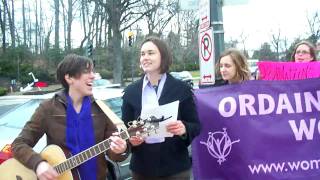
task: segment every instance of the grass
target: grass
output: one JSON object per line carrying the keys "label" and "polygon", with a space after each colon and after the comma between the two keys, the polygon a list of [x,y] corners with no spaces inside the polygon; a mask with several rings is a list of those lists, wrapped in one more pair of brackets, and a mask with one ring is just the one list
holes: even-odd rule
{"label": "grass", "polygon": [[194,77],[200,77],[200,71],[198,70],[194,71],[188,71],[191,73],[192,77],[196,78]]}

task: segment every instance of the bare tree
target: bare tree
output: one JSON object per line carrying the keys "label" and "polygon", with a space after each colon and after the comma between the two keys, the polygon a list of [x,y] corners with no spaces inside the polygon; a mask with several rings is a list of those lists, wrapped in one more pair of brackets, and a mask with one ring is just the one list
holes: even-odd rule
{"label": "bare tree", "polygon": [[[83,31],[84,36],[80,44],[80,48],[83,48],[83,46],[86,41],[91,43],[94,37],[95,37],[94,30],[94,25],[97,20],[96,19],[98,18],[99,14],[101,14],[103,13],[98,10],[99,5],[98,3],[94,3],[93,11],[91,13],[89,6],[88,8],[88,4],[89,4],[87,0],[82,0],[81,3],[81,11],[82,21]],[[105,11],[104,14],[106,14]],[[100,28],[102,28],[101,26]]]}
{"label": "bare tree", "polygon": [[[72,25],[75,14],[74,16],[73,12],[74,14],[73,9],[73,8],[77,2],[79,0],[68,0],[68,4],[67,19],[67,51],[70,51],[71,49],[71,39]],[[76,7],[75,9],[77,9]]]}
{"label": "bare tree", "polygon": [[311,35],[310,35],[309,39],[312,43],[316,44],[320,38],[320,14],[319,12],[315,12],[314,14],[311,18],[307,17],[310,30]]}
{"label": "bare tree", "polygon": [[279,52],[281,40],[280,38],[281,36],[281,32],[280,27],[277,32],[272,34],[271,36],[272,36],[271,44],[272,44],[276,51],[276,57],[278,61],[279,59]]}
{"label": "bare tree", "polygon": [[242,31],[239,37],[240,38],[239,43],[240,41],[243,47],[243,53],[247,58],[248,56],[248,54],[246,48],[246,42],[249,36],[250,35],[246,34]]}
{"label": "bare tree", "polygon": [[11,39],[11,46],[14,47],[15,47],[15,29],[14,12],[14,4],[13,0],[11,2],[11,10],[10,12],[9,7],[7,1],[8,0],[3,0],[4,6],[4,7],[6,10],[8,17],[9,27]]}
{"label": "bare tree", "polygon": [[178,13],[178,1],[176,0],[162,1],[164,0],[152,0],[154,1],[147,0],[143,0],[142,2],[143,6],[142,7],[143,11],[147,12],[145,18],[148,25],[148,34],[152,34],[156,32],[153,31],[157,31],[156,33],[160,35],[161,35],[164,29],[168,24],[170,21],[174,16],[174,15]]}
{"label": "bare tree", "polygon": [[122,37],[121,33],[132,26],[135,23],[149,12],[140,12],[137,7],[141,6],[141,0],[106,0],[106,2],[103,0],[96,0],[95,2],[105,8],[105,11],[108,15],[110,28],[112,32],[111,42],[109,40],[108,49],[114,63],[113,66],[113,73],[114,83],[123,83],[123,76],[122,78],[123,70],[123,52],[121,47],[121,43]]}
{"label": "bare tree", "polygon": [[75,14],[74,13],[74,7],[77,1],[78,0],[67,0],[67,7],[65,6],[64,1],[65,0],[60,0],[60,2],[62,6],[63,21],[64,33],[64,37],[65,49],[66,51],[70,51],[71,49],[71,39],[72,25],[74,18]]}

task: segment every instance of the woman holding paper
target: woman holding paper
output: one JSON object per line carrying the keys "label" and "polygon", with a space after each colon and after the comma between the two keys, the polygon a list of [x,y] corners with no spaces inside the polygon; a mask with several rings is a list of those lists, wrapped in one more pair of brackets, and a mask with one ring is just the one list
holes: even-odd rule
{"label": "woman holding paper", "polygon": [[226,83],[227,84],[239,83],[246,80],[250,80],[250,72],[248,66],[246,57],[239,51],[236,49],[231,48],[231,49],[226,50],[220,57],[219,62],[220,71],[222,78]]}
{"label": "woman holding paper", "polygon": [[130,166],[132,171],[133,179],[139,180],[144,179],[190,179],[191,170],[191,158],[189,157],[188,148],[192,141],[200,132],[200,124],[193,97],[192,88],[185,83],[172,77],[168,72],[170,66],[172,62],[172,56],[170,51],[165,42],[156,37],[148,37],[142,42],[140,54],[140,67],[144,72],[144,76],[139,80],[131,84],[124,90],[122,110],[122,118],[125,123],[137,119],[145,111],[150,108],[161,106],[175,101],[179,101],[177,120],[166,125],[167,132],[173,133],[174,137],[148,137],[144,138],[136,136],[130,138],[130,142],[132,146],[132,156]]}
{"label": "woman holding paper", "polygon": [[311,62],[316,61],[316,53],[315,46],[311,43],[307,41],[302,41],[297,44],[296,45],[293,53],[291,57],[291,61],[296,62]]}

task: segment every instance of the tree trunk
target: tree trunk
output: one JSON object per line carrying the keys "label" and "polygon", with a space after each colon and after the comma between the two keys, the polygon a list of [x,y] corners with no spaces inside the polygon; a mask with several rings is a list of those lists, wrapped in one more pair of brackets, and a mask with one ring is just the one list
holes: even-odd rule
{"label": "tree trunk", "polygon": [[11,3],[12,3],[11,12],[12,12],[11,21],[10,27],[12,42],[12,47],[16,47],[16,41],[15,26],[15,13],[14,4],[14,0],[12,0]]}
{"label": "tree trunk", "polygon": [[54,0],[55,17],[55,43],[54,45],[56,49],[59,49],[59,0]]}
{"label": "tree trunk", "polygon": [[36,9],[35,16],[36,20],[35,33],[35,54],[38,54],[38,25],[39,27],[38,23],[39,25],[38,20],[38,0],[36,0]]}
{"label": "tree trunk", "polygon": [[113,74],[114,82],[112,83],[121,83],[122,85],[123,62],[123,54],[121,46],[121,42],[122,38],[121,35],[120,28],[121,10],[120,12],[121,7],[121,3],[120,3],[115,0],[111,0],[111,11],[109,16],[111,21],[110,23],[113,35],[111,41],[111,51],[114,62],[113,67]]}
{"label": "tree trunk", "polygon": [[119,28],[115,28],[114,26],[113,30],[112,43],[112,51],[114,62],[114,67],[113,71],[114,83],[120,83],[123,85],[122,77],[123,71],[123,52],[121,48],[121,42],[122,36],[121,38],[121,33],[119,30]]}
{"label": "tree trunk", "polygon": [[14,22],[14,11],[13,0],[12,1],[12,12],[10,12],[8,7],[7,0],[3,0],[4,6],[6,10],[8,15],[9,27],[11,37],[12,45],[11,43],[12,47],[15,47],[15,37]]}
{"label": "tree trunk", "polygon": [[71,49],[71,39],[72,23],[73,19],[72,15],[73,17],[72,13],[73,9],[72,0],[68,0],[68,7],[67,18],[68,16],[67,23],[67,51],[70,51]]}
{"label": "tree trunk", "polygon": [[67,18],[66,11],[67,11],[65,7],[64,1],[62,0],[60,0],[61,6],[62,6],[62,10],[63,26],[63,30],[64,34],[63,32],[64,45],[64,49],[66,52],[67,48]]}
{"label": "tree trunk", "polygon": [[26,48],[27,45],[26,43],[27,41],[26,29],[26,25],[25,10],[25,0],[22,0],[22,14],[23,18],[22,16],[23,22],[23,44]]}
{"label": "tree trunk", "polygon": [[[0,21],[2,36],[2,49],[4,53],[6,50],[6,30],[5,32],[6,28],[5,30],[6,18],[6,9],[4,5],[2,10],[1,6],[0,9]],[[7,1],[5,0],[2,2]],[[2,15],[3,13],[3,17]]]}

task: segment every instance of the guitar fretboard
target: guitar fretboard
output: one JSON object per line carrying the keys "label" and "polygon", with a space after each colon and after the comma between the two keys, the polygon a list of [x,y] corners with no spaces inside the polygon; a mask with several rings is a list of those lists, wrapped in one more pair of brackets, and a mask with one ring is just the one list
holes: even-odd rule
{"label": "guitar fretboard", "polygon": [[[60,174],[61,174],[66,171],[78,166],[83,163],[92,158],[108,150],[110,147],[111,140],[109,139],[107,139],[97,144],[92,147],[85,150],[69,158],[65,161],[55,166],[54,169]],[[121,131],[119,137],[125,140],[126,140],[130,137],[126,131]]]}

